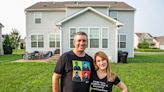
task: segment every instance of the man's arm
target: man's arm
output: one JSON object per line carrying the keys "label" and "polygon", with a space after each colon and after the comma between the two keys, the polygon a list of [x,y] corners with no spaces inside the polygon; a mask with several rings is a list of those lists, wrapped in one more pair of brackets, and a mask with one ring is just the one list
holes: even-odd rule
{"label": "man's arm", "polygon": [[59,79],[61,78],[61,74],[55,73],[53,73],[52,80],[52,88],[53,92],[59,92]]}

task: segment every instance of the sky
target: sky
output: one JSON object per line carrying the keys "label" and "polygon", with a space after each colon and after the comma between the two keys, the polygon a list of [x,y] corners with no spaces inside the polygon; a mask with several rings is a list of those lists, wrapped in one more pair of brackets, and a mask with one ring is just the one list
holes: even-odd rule
{"label": "sky", "polygon": [[[135,14],[134,32],[144,32],[149,33],[153,36],[155,37],[160,36],[164,36],[164,0],[112,0],[113,1],[122,1],[128,4],[136,9]],[[0,24],[1,22],[4,26],[4,28],[2,30],[2,34],[9,34],[12,30],[13,29],[17,29],[19,32],[21,36],[21,38],[24,38],[26,36],[26,32],[25,15],[24,9],[38,2],[45,1],[71,1],[69,0],[0,0]],[[81,0],[83,1],[101,1],[99,0]],[[103,0],[103,1],[107,1],[107,0]],[[81,1],[80,0],[76,0],[79,1]],[[112,1],[110,0],[108,0],[108,1]],[[75,0],[70,0],[73,1]]]}

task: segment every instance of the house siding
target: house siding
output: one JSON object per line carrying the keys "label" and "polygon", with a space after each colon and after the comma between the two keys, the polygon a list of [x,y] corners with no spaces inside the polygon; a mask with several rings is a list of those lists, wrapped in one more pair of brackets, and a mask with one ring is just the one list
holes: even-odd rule
{"label": "house siding", "polygon": [[[27,12],[26,15],[26,44],[27,42],[26,47],[26,51],[31,52],[36,51],[34,50],[41,51],[53,51],[57,48],[50,48],[49,45],[49,35],[51,34],[60,33],[58,28],[56,26],[56,22],[61,20],[61,19],[65,18],[65,12],[56,11],[54,12],[42,12],[42,20],[41,24],[35,24],[34,21],[34,13],[36,12]],[[31,48],[31,35],[43,35],[44,37],[44,47],[42,48]]]}
{"label": "house siding", "polygon": [[117,38],[114,36],[117,34],[116,27],[112,22],[107,20],[103,17],[94,13],[95,12],[90,11],[86,11],[86,12],[66,22],[62,25],[61,29],[63,34],[62,33],[63,37],[62,35],[62,42],[61,40],[63,48],[61,53],[63,53],[67,51],[71,50],[71,48],[69,48],[69,40],[68,42],[69,34],[68,36],[69,32],[69,27],[74,27],[78,28],[79,27],[86,27],[90,28],[94,27],[98,27],[102,28],[103,27],[108,27],[109,31],[109,48],[106,49],[102,48],[87,48],[86,51],[89,55],[94,56],[94,54],[98,51],[104,51],[110,58],[111,56],[112,61],[115,62],[117,61]]}
{"label": "house siding", "polygon": [[1,55],[5,54],[3,52],[3,48],[2,35],[2,29],[0,25],[0,55]]}
{"label": "house siding", "polygon": [[126,48],[122,48],[120,49],[119,47],[119,50],[126,51],[128,52],[128,57],[134,57],[134,40],[133,42],[134,36],[134,12],[130,11],[118,11],[118,21],[119,21],[123,23],[124,23],[124,25],[118,32],[118,34],[123,34],[127,35],[127,43]]}
{"label": "house siding", "polygon": [[[82,9],[86,9],[84,8],[67,8],[67,16],[69,16],[82,10]],[[96,10],[106,15],[108,15],[108,8],[93,8]]]}

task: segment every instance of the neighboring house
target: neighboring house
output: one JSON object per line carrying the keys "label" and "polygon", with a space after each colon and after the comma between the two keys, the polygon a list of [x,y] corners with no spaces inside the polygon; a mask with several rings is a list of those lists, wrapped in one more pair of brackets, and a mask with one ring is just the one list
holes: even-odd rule
{"label": "neighboring house", "polygon": [[135,33],[134,36],[134,48],[138,49],[136,48],[138,48],[138,44],[143,42],[144,40],[149,43],[151,49],[152,48],[159,48],[159,44],[155,38],[151,35],[148,33]]}
{"label": "neighboring house", "polygon": [[164,50],[164,36],[158,36],[160,37],[155,37],[155,38],[159,43],[159,49]]}
{"label": "neighboring house", "polygon": [[3,45],[2,32],[2,28],[4,27],[0,22],[0,55],[3,55],[4,54],[3,49]]}
{"label": "neighboring house", "polygon": [[79,31],[80,31],[84,32],[88,34],[88,47],[86,50],[87,54],[88,53],[92,56],[98,51],[104,51],[111,58],[112,62],[117,62],[117,58],[118,50],[128,51],[127,52],[129,57],[134,57],[133,45],[134,23],[134,17],[135,9],[127,4],[123,2],[98,1],[93,1],[95,2],[89,1],[77,1],[79,2],[73,1],[68,1],[66,2],[39,2],[25,9],[26,15],[26,51],[28,52],[32,52],[36,50],[39,51],[53,51],[60,48],[60,54],[61,54],[72,49],[73,49],[73,42],[72,44],[74,32],[75,33]]}

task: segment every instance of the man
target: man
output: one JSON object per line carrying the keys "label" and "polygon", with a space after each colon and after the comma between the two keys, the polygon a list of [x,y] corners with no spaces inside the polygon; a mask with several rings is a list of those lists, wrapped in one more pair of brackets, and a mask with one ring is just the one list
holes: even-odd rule
{"label": "man", "polygon": [[[73,69],[73,61],[79,61],[77,62],[81,64],[79,64],[82,68],[82,62],[87,62],[89,67],[91,67],[89,71],[86,72],[90,72],[93,71],[94,67],[93,64],[93,60],[90,56],[85,53],[85,50],[87,46],[87,37],[86,33],[82,32],[77,32],[74,37],[73,43],[75,48],[74,49],[70,51],[65,53],[61,56],[60,57],[55,68],[54,73],[52,77],[52,84],[53,92],[59,92],[59,88],[61,91],[62,92],[89,92],[90,83],[87,81],[74,81],[73,78],[73,72],[78,71]],[[61,80],[60,83],[60,88],[59,85],[59,80]],[[79,72],[83,72],[81,71],[83,70],[78,70]],[[82,73],[81,74],[80,76],[82,76]]]}
{"label": "man", "polygon": [[75,63],[74,70],[81,70],[81,68],[79,66],[77,60]]}
{"label": "man", "polygon": [[75,73],[75,76],[73,78],[74,81],[81,81],[81,79],[77,70]]}
{"label": "man", "polygon": [[88,81],[89,80],[88,75],[87,71],[86,73],[85,71],[84,74],[83,81]]}
{"label": "man", "polygon": [[83,71],[89,71],[89,69],[86,63],[87,62],[84,62]]}

